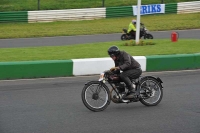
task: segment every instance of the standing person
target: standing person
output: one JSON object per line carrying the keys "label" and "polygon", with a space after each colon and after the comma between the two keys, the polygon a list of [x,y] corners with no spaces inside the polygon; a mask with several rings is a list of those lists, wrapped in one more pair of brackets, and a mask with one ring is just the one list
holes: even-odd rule
{"label": "standing person", "polygon": [[125,98],[126,99],[135,98],[135,89],[132,84],[131,79],[135,79],[139,77],[142,73],[141,66],[132,56],[124,51],[120,51],[118,47],[116,46],[112,46],[108,49],[108,53],[113,60],[115,64],[115,67],[111,68],[110,71],[118,70],[119,71],[123,71],[120,75],[121,80],[125,83],[129,91],[129,92]]}

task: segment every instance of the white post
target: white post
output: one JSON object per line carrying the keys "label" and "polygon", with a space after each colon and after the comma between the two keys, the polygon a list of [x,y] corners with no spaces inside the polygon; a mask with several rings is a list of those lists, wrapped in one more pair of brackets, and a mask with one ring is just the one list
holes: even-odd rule
{"label": "white post", "polygon": [[138,3],[137,8],[137,15],[136,28],[136,44],[139,44],[139,40],[140,30],[140,10],[141,4],[141,0],[138,0],[137,5]]}

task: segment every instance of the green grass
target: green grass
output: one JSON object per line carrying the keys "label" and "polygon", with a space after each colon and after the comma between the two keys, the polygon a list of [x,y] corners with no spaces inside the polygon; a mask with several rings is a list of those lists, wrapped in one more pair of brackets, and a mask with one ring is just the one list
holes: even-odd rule
{"label": "green grass", "polygon": [[[103,0],[40,0],[40,9],[42,10],[46,10],[65,9],[70,9],[87,8],[91,8],[102,7],[103,5]],[[5,11],[25,11],[38,10],[38,0],[1,0],[0,3],[0,12]],[[126,6],[135,5],[137,4],[137,0],[104,0],[104,5],[105,7],[120,6]],[[142,0],[142,3],[143,5],[148,4],[160,4],[161,2],[161,0]],[[195,1],[193,0],[164,0],[164,3],[173,3],[182,2]]]}
{"label": "green grass", "polygon": [[200,50],[200,40],[196,39],[181,39],[177,42],[171,42],[170,39],[165,39],[161,40],[159,39],[157,40],[146,40],[156,43],[155,45],[139,46],[124,46],[122,45],[126,42],[124,41],[111,42],[101,43],[81,44],[77,45],[64,46],[44,47],[22,48],[1,48],[0,51],[1,54],[0,59],[1,62],[12,61],[24,61],[45,60],[64,60],[69,59],[90,58],[95,58],[108,57],[107,53],[107,49],[111,46],[113,45],[117,45],[121,50],[124,50],[134,56],[158,55],[177,54],[181,54],[198,53]]}
{"label": "green grass", "polygon": [[[104,19],[96,20],[74,21],[57,22],[43,23],[4,23],[0,24],[0,38],[18,38],[35,37],[59,36],[82,35],[97,34],[116,33],[120,33],[122,32],[122,28],[127,28],[130,22],[134,17],[124,17],[120,18],[116,18]],[[141,20],[146,26],[150,31],[170,30],[191,29],[200,28],[200,13],[195,13],[193,14],[173,14],[157,15],[153,15],[143,16],[142,15]]]}

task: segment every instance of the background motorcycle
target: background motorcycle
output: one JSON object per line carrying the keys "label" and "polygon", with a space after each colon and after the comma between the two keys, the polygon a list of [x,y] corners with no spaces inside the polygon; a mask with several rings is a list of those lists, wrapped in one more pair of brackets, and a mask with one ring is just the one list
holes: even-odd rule
{"label": "background motorcycle", "polygon": [[[132,81],[133,85],[136,90],[136,93],[137,97],[132,99],[124,99],[124,98],[128,92],[126,88],[126,87],[125,83],[120,80],[119,75],[113,73],[113,72],[109,71],[105,71],[100,75],[100,79],[97,81],[91,81],[85,84],[84,88],[83,88],[81,96],[82,96],[82,100],[84,104],[89,110],[97,112],[98,111],[102,111],[107,108],[107,107],[110,103],[111,99],[114,103],[125,103],[136,102],[140,101],[143,104],[147,106],[154,106],[158,104],[159,104],[162,99],[163,95],[163,88],[162,83],[163,83],[159,77],[148,76],[140,77],[137,79],[133,79]],[[106,86],[106,81],[111,87],[110,91],[107,85]],[[122,90],[126,90],[125,91],[124,93],[118,93],[121,91],[122,92]]]}
{"label": "background motorcycle", "polygon": [[[141,25],[140,28],[141,26],[140,31],[140,38],[143,37],[145,38],[143,39],[153,39],[153,35],[149,33],[148,32],[148,31],[144,25],[143,23],[139,24]],[[132,34],[127,33],[127,29],[122,29],[124,34],[121,35],[121,40],[129,40],[134,39],[135,41],[135,36],[131,35]]]}

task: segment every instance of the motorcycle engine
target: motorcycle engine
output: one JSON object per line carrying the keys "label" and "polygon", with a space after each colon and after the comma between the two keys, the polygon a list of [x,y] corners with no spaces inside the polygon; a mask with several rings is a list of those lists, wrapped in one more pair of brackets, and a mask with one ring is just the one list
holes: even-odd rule
{"label": "motorcycle engine", "polygon": [[125,87],[124,83],[116,83],[115,85],[119,93],[125,92]]}
{"label": "motorcycle engine", "polygon": [[119,94],[112,94],[112,92],[114,92],[112,88],[111,93],[111,100],[115,103],[122,103],[123,102],[122,99],[123,96],[122,91],[124,94],[125,90],[125,84],[123,83],[115,83],[115,87],[116,87]]}

